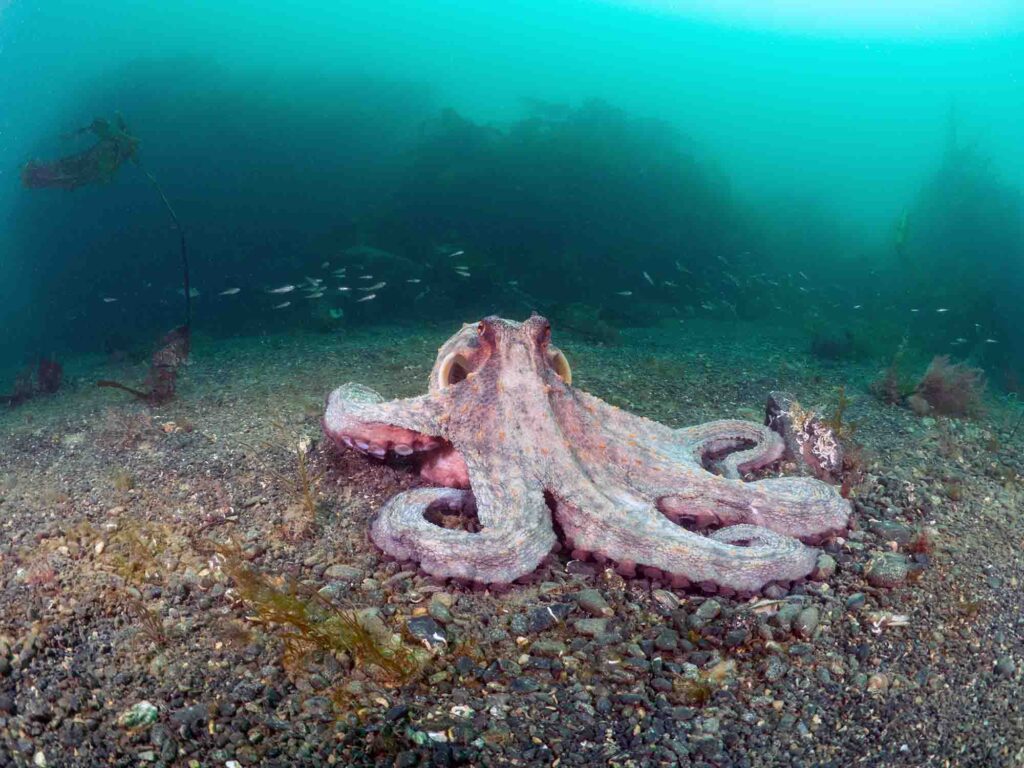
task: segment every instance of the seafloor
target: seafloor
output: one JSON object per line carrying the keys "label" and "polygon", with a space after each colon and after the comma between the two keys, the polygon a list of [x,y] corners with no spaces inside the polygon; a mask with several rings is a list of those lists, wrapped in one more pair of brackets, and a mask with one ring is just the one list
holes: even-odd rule
{"label": "seafloor", "polygon": [[[150,409],[121,392],[93,387],[99,377],[141,382],[145,368],[93,359],[69,361],[65,389],[0,416],[0,765],[75,766],[517,765],[522,766],[1024,766],[1022,565],[1024,433],[1009,439],[1014,411],[993,400],[985,417],[967,422],[923,419],[868,395],[878,361],[827,367],[808,356],[805,338],[753,326],[691,323],[674,329],[629,331],[610,349],[554,329],[574,369],[574,384],[624,408],[676,425],[726,417],[759,418],[767,392],[786,388],[807,405],[833,407],[843,384],[865,463],[850,534],[827,545],[836,574],[751,601],[683,591],[554,554],[531,581],[498,594],[424,577],[408,564],[387,562],[365,535],[376,507],[416,480],[403,471],[335,448],[319,438],[320,405],[327,390],[348,380],[365,383],[392,397],[421,393],[436,348],[454,328],[379,329],[196,343],[173,403]],[[364,624],[400,633],[411,646],[423,633],[442,636],[416,681],[399,686],[349,654],[301,650],[289,627],[266,622],[257,604],[246,600],[211,549],[213,543],[278,584],[293,608],[317,590],[359,613]],[[872,587],[865,566],[879,552],[910,549],[917,570],[901,586]],[[304,435],[313,438],[307,469],[315,509],[305,502],[295,447]]]}

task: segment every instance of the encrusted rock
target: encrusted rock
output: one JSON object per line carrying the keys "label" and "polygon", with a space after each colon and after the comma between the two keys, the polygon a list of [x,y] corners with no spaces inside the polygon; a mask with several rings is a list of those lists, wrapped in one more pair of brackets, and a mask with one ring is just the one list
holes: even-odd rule
{"label": "encrusted rock", "polygon": [[887,552],[876,554],[869,562],[865,570],[865,574],[869,583],[873,586],[884,588],[893,588],[904,584],[909,573],[909,565],[906,558],[899,554]]}
{"label": "encrusted rock", "polygon": [[799,461],[821,480],[836,481],[841,477],[843,464],[843,450],[839,440],[833,429],[825,423],[822,417],[814,411],[803,408],[793,396],[785,392],[775,391],[769,394],[766,404],[765,425],[780,435],[783,439],[785,446],[784,458],[791,461]]}

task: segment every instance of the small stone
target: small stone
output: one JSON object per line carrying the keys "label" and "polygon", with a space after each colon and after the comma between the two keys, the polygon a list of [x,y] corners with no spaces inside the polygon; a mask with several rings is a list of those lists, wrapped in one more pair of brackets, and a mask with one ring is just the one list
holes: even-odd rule
{"label": "small stone", "polygon": [[721,611],[721,606],[716,600],[710,599],[702,603],[693,614],[689,617],[689,623],[692,629],[701,629],[720,615]]}
{"label": "small stone", "polygon": [[869,676],[867,683],[867,691],[875,693],[884,693],[889,688],[889,679],[886,674],[879,673]]}
{"label": "small stone", "polygon": [[33,759],[33,764],[39,768],[47,768],[48,764],[47,759],[45,754],[41,749],[34,754]]}
{"label": "small stone", "polygon": [[800,611],[793,625],[794,632],[801,637],[806,638],[812,637],[819,624],[819,612],[817,607],[811,606]]}
{"label": "small stone", "polygon": [[335,581],[354,583],[360,580],[363,574],[361,570],[346,564],[339,563],[329,566],[324,572],[324,578]]}
{"label": "small stone", "polygon": [[652,598],[657,606],[664,612],[669,613],[678,609],[680,605],[680,599],[672,592],[661,589],[657,589],[652,592]]}
{"label": "small stone", "polygon": [[674,630],[666,628],[660,631],[654,641],[654,647],[659,650],[664,651],[674,651],[678,648],[679,637],[678,633]]}
{"label": "small stone", "polygon": [[868,581],[872,586],[884,588],[893,588],[902,585],[906,580],[909,573],[909,568],[906,558],[901,555],[893,553],[878,553],[871,559],[866,568],[865,573]]}
{"label": "small stone", "polygon": [[428,608],[429,615],[437,621],[443,624],[447,624],[451,622],[453,618],[448,606],[443,599],[439,599],[439,594],[434,594],[431,599]]}
{"label": "small stone", "polygon": [[776,682],[784,677],[788,671],[788,665],[784,658],[775,654],[771,654],[765,663],[764,672],[765,679],[770,682]]}
{"label": "small stone", "polygon": [[912,530],[908,527],[898,522],[886,520],[874,520],[869,525],[869,530],[877,537],[884,541],[894,541],[901,545],[905,545],[909,543],[913,536]]}
{"label": "small stone", "polygon": [[542,639],[534,642],[530,647],[530,654],[544,658],[556,658],[562,656],[567,652],[567,648],[565,644],[559,641]]}
{"label": "small stone", "polygon": [[1001,656],[996,662],[995,667],[995,671],[998,676],[1008,678],[1013,676],[1016,670],[1015,663],[1011,657],[1007,656]]}
{"label": "small stone", "polygon": [[526,628],[528,632],[535,633],[544,631],[563,622],[572,610],[572,605],[564,603],[553,603],[533,609],[527,616]]}
{"label": "small stone", "polygon": [[410,634],[421,641],[430,650],[447,644],[447,635],[443,627],[433,618],[429,616],[420,616],[409,619],[406,623],[406,627]]}
{"label": "small stone", "polygon": [[599,637],[605,634],[607,630],[608,619],[604,618],[590,618],[586,619],[578,619],[572,624],[577,633],[591,637]]}
{"label": "small stone", "polygon": [[800,613],[801,609],[800,605],[795,603],[787,603],[780,608],[773,618],[775,625],[787,632],[791,631],[793,622]]}
{"label": "small stone", "polygon": [[158,716],[158,712],[157,707],[147,701],[141,701],[130,708],[121,714],[118,719],[118,724],[126,728],[134,728],[143,725],[150,724],[156,721]]}
{"label": "small stone", "polygon": [[818,556],[815,569],[811,577],[817,581],[826,581],[833,577],[836,571],[837,565],[836,561],[830,554],[823,553]]}
{"label": "small stone", "polygon": [[858,610],[866,604],[866,596],[862,593],[858,592],[850,595],[846,600],[845,605],[847,609],[853,611]]}
{"label": "small stone", "polygon": [[582,610],[593,617],[612,617],[614,612],[607,602],[602,594],[597,589],[585,589],[576,594],[576,599],[577,603]]}

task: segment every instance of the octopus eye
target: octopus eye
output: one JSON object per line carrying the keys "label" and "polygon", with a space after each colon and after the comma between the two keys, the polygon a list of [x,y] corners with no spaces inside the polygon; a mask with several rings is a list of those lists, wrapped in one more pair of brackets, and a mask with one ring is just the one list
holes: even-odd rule
{"label": "octopus eye", "polygon": [[572,381],[572,377],[571,368],[566,358],[562,352],[554,347],[547,350],[547,358],[549,363],[554,371],[567,385],[571,385]]}

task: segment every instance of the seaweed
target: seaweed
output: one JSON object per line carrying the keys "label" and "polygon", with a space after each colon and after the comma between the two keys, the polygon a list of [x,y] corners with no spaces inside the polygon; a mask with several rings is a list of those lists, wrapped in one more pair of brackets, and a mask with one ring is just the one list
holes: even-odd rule
{"label": "seaweed", "polygon": [[905,336],[898,346],[889,365],[883,373],[881,377],[870,384],[869,389],[879,400],[890,405],[897,405],[902,403],[904,399],[914,391],[914,385],[903,378],[899,368],[906,350],[908,340]]}
{"label": "seaweed", "polygon": [[962,363],[951,363],[948,354],[934,357],[924,375],[918,383],[914,394],[927,402],[931,412],[943,415],[963,417],[980,415],[983,411],[982,397],[985,387],[985,375],[980,369],[970,367]]}
{"label": "seaweed", "polygon": [[354,610],[341,607],[318,593],[307,597],[299,594],[294,584],[284,588],[278,586],[268,577],[245,563],[238,549],[232,546],[214,545],[214,549],[222,560],[221,568],[234,581],[239,597],[254,609],[257,621],[280,628],[280,636],[284,643],[283,659],[286,664],[296,663],[312,651],[322,651],[334,654],[343,653],[351,657],[354,663],[371,667],[379,671],[386,681],[399,684],[410,682],[423,671],[424,665],[417,653],[403,644],[380,638]]}

